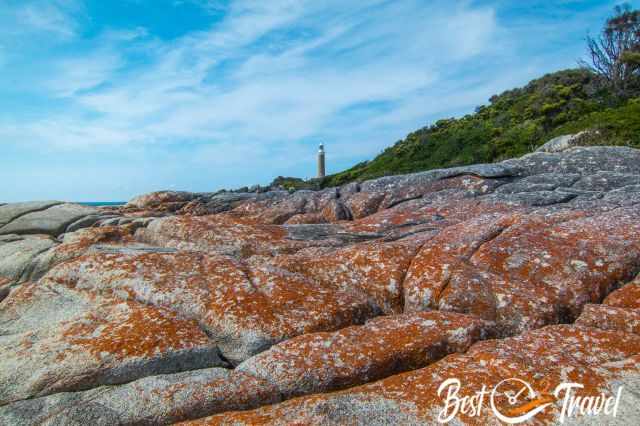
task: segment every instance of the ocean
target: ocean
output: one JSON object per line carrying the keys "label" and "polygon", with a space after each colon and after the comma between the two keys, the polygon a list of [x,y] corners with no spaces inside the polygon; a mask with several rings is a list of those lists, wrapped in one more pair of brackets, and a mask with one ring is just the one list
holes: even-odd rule
{"label": "ocean", "polygon": [[95,207],[100,206],[118,206],[126,204],[126,201],[108,201],[103,202],[77,202],[77,204],[81,204],[82,205]]}

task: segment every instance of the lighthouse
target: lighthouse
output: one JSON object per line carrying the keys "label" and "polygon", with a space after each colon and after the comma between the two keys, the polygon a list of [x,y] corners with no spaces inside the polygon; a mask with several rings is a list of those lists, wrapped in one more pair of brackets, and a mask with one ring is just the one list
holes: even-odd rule
{"label": "lighthouse", "polygon": [[324,178],[325,176],[325,153],[323,144],[320,144],[319,146],[317,164],[317,178]]}

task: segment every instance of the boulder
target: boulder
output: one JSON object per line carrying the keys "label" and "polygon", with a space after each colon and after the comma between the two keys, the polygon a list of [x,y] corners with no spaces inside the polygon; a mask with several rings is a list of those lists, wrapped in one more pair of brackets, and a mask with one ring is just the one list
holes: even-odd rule
{"label": "boulder", "polygon": [[588,304],[584,308],[580,316],[574,324],[606,330],[617,330],[640,335],[640,309],[632,309],[616,307],[605,305]]}
{"label": "boulder", "polygon": [[[544,404],[549,404],[529,422],[537,424],[559,424],[564,394],[553,396],[553,390],[563,382],[575,382],[584,386],[578,393],[583,396],[606,396],[615,398],[621,386],[620,401],[616,417],[602,413],[598,417],[570,419],[574,424],[589,420],[595,424],[624,424],[637,418],[640,399],[636,391],[640,377],[640,336],[628,333],[565,325],[559,325],[528,332],[513,338],[476,343],[467,353],[451,355],[425,368],[397,375],[375,382],[338,392],[306,396],[250,411],[230,412],[195,421],[183,423],[188,425],[319,424],[335,425],[346,424],[437,424],[451,416],[452,424],[500,424],[491,408],[489,396],[485,396],[483,409],[476,413],[470,409],[454,412],[454,405],[444,411],[444,400],[451,384],[439,394],[438,390],[447,379],[459,379],[461,396],[472,396],[483,389],[483,385],[490,391],[497,387],[499,395],[495,400],[496,409],[503,415],[514,418]],[[532,387],[533,393],[522,394],[523,384],[513,378],[525,381]],[[520,396],[513,401],[500,395],[507,392]]]}
{"label": "boulder", "polygon": [[322,209],[321,214],[324,219],[329,223],[352,219],[349,211],[342,202],[337,199],[333,199],[328,201],[324,208]]}
{"label": "boulder", "polygon": [[171,374],[150,376],[123,385],[103,386],[86,391],[69,393],[65,392],[49,396],[20,401],[0,407],[0,424],[79,426],[88,424],[109,426],[115,424],[132,425],[161,425],[233,410],[244,410],[279,402],[279,396],[275,387],[266,382],[243,373],[221,368],[212,368]]}
{"label": "boulder", "polygon": [[474,342],[490,335],[491,325],[472,317],[458,314],[434,312],[407,315],[385,316],[369,320],[365,325],[348,327],[332,333],[311,333],[296,337],[274,346],[240,364],[236,370],[245,372],[275,385],[285,399],[302,395],[332,391],[377,380],[400,372],[423,367],[453,352],[465,352]]}
{"label": "boulder", "polygon": [[360,243],[337,249],[328,249],[320,248],[303,250],[294,255],[282,255],[274,258],[274,263],[281,268],[304,275],[310,280],[330,286],[357,292],[370,301],[377,311],[389,314],[402,312],[402,282],[412,260],[423,241],[419,235],[402,241],[390,242],[373,241]]}
{"label": "boulder", "polygon": [[575,324],[608,330],[618,330],[630,333],[640,334],[640,275],[632,282],[613,292],[606,297],[602,304],[587,304]]}
{"label": "boulder", "polygon": [[238,363],[282,340],[307,332],[337,329],[348,325],[361,323],[376,313],[367,298],[355,291],[308,280],[303,276],[266,265],[249,268],[239,261],[229,257],[196,252],[115,252],[96,252],[59,265],[42,278],[40,283],[75,288],[92,293],[112,293],[124,300],[134,300],[163,309],[169,309],[182,317],[195,320],[204,329],[226,358],[234,363]]}
{"label": "boulder", "polygon": [[33,202],[13,203],[0,205],[0,228],[17,218],[28,213],[40,211],[59,204],[63,203],[59,201],[31,201]]}
{"label": "boulder", "polygon": [[268,224],[282,224],[295,215],[305,213],[307,212],[306,207],[312,196],[312,191],[298,191],[282,200],[267,208],[256,217],[257,223]]}
{"label": "boulder", "polygon": [[240,258],[247,258],[254,255],[272,255],[294,253],[304,248],[315,247],[337,247],[381,237],[381,235],[357,231],[351,232],[339,225],[330,224],[324,225],[289,225],[285,226],[257,223],[250,219],[229,214],[219,214],[199,217],[175,216],[154,220],[147,227],[136,232],[136,236],[139,241],[149,244],[186,250],[194,250],[228,255]]}
{"label": "boulder", "polygon": [[319,224],[328,223],[324,216],[320,213],[306,213],[304,214],[297,214],[288,219],[285,223],[287,225],[313,224]]}
{"label": "boulder", "polygon": [[254,254],[263,254],[276,252],[281,250],[288,251],[292,250],[301,245],[293,242],[286,241],[286,233],[281,227],[269,225],[258,225],[240,220],[231,216],[221,214],[212,216],[192,217],[187,216],[162,218],[152,222],[145,228],[138,231],[137,236],[140,241],[151,244],[188,250],[200,250],[244,257]]}
{"label": "boulder", "polygon": [[157,191],[136,197],[129,201],[124,208],[151,209],[156,208],[164,204],[173,203],[181,203],[184,205],[195,198],[198,194],[182,191]]}
{"label": "boulder", "polygon": [[259,197],[255,194],[249,193],[221,193],[208,197],[202,197],[191,201],[179,210],[178,214],[182,214],[198,216],[202,215],[215,214],[229,211],[239,206],[245,202]]}
{"label": "boulder", "polygon": [[68,226],[82,218],[87,216],[96,214],[97,210],[92,208],[75,204],[56,204],[51,207],[23,214],[0,228],[0,234],[44,234],[57,236],[65,232]]}
{"label": "boulder", "polygon": [[449,227],[424,245],[409,269],[404,287],[405,310],[439,309],[474,314],[488,320],[496,321],[503,334],[509,335],[548,324],[575,320],[586,303],[596,303],[621,283],[630,281],[640,268],[640,225],[638,209],[622,208],[603,213],[574,211],[565,211],[543,215],[501,215],[490,217],[484,216]]}
{"label": "boulder", "polygon": [[37,256],[59,244],[48,236],[38,235],[33,236],[20,237],[17,240],[0,244],[0,276],[16,282],[26,281],[29,277],[29,271],[32,263]]}
{"label": "boulder", "polygon": [[81,218],[71,224],[66,228],[65,232],[73,232],[81,229],[90,227],[94,225],[105,217],[100,215],[96,214],[94,215],[89,215]]}
{"label": "boulder", "polygon": [[384,192],[358,192],[351,195],[346,198],[345,205],[354,219],[359,219],[373,214],[378,211],[379,208],[386,195]]}
{"label": "boulder", "polygon": [[84,290],[71,289],[52,280],[37,284],[23,285],[3,301],[3,327],[0,345],[4,348],[0,363],[0,404],[61,392],[85,390],[102,385],[124,383],[144,376],[224,365],[215,346],[194,320],[185,320],[169,310]]}
{"label": "boulder", "polygon": [[31,262],[23,274],[23,280],[37,281],[51,269],[60,263],[74,259],[88,252],[99,245],[104,252],[105,247],[115,247],[113,248],[133,246],[134,242],[133,233],[138,227],[134,225],[125,226],[92,228],[85,228],[77,231],[64,234],[62,243],[52,248],[37,255]]}
{"label": "boulder", "polygon": [[638,275],[635,280],[610,294],[604,300],[603,304],[616,307],[631,309],[640,309],[640,275]]}
{"label": "boulder", "polygon": [[535,150],[538,152],[542,152],[555,153],[562,152],[574,147],[579,146],[589,139],[597,134],[597,132],[589,131],[583,131],[576,134],[572,134],[559,136],[550,140]]}

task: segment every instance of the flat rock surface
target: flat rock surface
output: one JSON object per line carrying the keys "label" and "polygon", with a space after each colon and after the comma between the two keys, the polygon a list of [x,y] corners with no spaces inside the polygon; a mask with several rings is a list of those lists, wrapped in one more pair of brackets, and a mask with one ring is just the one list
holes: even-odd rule
{"label": "flat rock surface", "polygon": [[126,300],[131,299],[174,311],[185,317],[194,319],[211,335],[225,357],[237,363],[265,349],[272,344],[305,332],[335,329],[364,321],[375,313],[366,297],[357,292],[307,280],[305,277],[269,266],[247,270],[246,265],[230,257],[199,252],[182,251],[175,253],[96,253],[61,264],[46,275],[40,282],[58,284],[100,294],[107,290]]}
{"label": "flat rock surface", "polygon": [[[133,379],[150,375],[222,365],[217,349],[195,321],[181,318],[171,311],[103,295],[97,296],[81,290],[65,288],[61,285],[43,283],[25,285],[13,292],[2,308],[3,324],[11,324],[3,328],[0,343],[4,349],[0,364],[0,402],[4,403],[58,392],[88,389],[105,384],[123,383]],[[28,298],[32,304],[23,302]],[[45,307],[39,310],[37,305]]]}
{"label": "flat rock surface", "polygon": [[112,386],[104,386],[81,392],[64,392],[49,396],[27,400],[0,407],[0,421],[4,424],[37,425],[58,425],[81,426],[89,424],[109,426],[117,424],[143,424],[147,425],[168,424],[177,421],[201,417],[225,411],[248,409],[279,402],[278,392],[273,386],[266,382],[245,374],[222,368],[212,368],[172,374],[151,376],[122,385]]}
{"label": "flat rock surface", "polygon": [[[554,424],[558,422],[563,400],[552,393],[558,384],[568,381],[584,384],[583,395],[615,394],[619,386],[629,382],[634,386],[624,394],[617,416],[630,422],[639,414],[637,405],[640,400],[635,392],[640,376],[640,336],[622,332],[563,325],[528,332],[513,338],[482,342],[475,345],[465,354],[453,355],[427,367],[340,392],[303,397],[252,411],[229,413],[187,423],[191,425],[316,424],[438,424],[438,418],[446,419],[451,411],[443,413],[443,395],[438,396],[438,389],[447,378],[458,378],[461,385],[473,392],[481,390],[483,385],[490,389],[506,379],[518,378],[527,382],[536,391],[535,396],[524,397],[512,405],[504,396],[495,398],[495,404],[501,414],[514,418],[533,407],[548,403],[552,404],[535,417],[537,424]],[[473,417],[470,411],[459,413],[455,418],[459,424],[499,424],[488,403]],[[515,393],[523,387],[521,383],[508,381],[498,389]],[[617,419],[603,415],[595,420],[603,423]]]}
{"label": "flat rock surface", "polygon": [[379,317],[368,321],[365,325],[348,327],[333,333],[313,333],[300,336],[274,346],[240,364],[237,369],[275,384],[279,392],[286,398],[307,394],[325,392],[373,381],[402,371],[420,368],[453,352],[465,352],[474,342],[491,336],[492,326],[476,318],[458,314],[435,312],[425,312],[416,314]]}

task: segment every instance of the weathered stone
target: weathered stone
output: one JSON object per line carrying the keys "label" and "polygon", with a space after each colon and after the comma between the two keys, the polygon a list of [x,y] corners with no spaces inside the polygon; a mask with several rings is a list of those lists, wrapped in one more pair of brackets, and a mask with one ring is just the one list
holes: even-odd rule
{"label": "weathered stone", "polygon": [[7,234],[5,235],[0,235],[0,245],[8,243],[22,240],[25,237],[15,234]]}
{"label": "weathered stone", "polygon": [[324,216],[320,213],[306,213],[304,214],[297,214],[288,219],[285,224],[289,225],[312,224],[319,224],[328,223]]}
{"label": "weathered stone", "polygon": [[565,135],[559,136],[550,140],[535,150],[539,152],[555,153],[562,152],[574,147],[579,146],[587,139],[593,135],[593,131],[583,131],[576,134]]}
{"label": "weathered stone", "polygon": [[31,212],[37,212],[62,203],[59,201],[35,201],[31,202],[15,203],[4,204],[0,206],[0,228],[17,218]]}
{"label": "weathered stone", "polygon": [[503,185],[497,188],[495,192],[507,194],[512,193],[533,192],[546,190],[547,191],[552,191],[558,188],[570,188],[580,179],[581,175],[577,174],[547,173],[543,173],[535,175],[529,176]]}
{"label": "weathered stone", "polygon": [[351,232],[338,225],[331,224],[323,225],[289,225],[285,226],[260,224],[248,219],[224,214],[198,217],[170,217],[154,220],[144,229],[137,230],[136,236],[139,240],[152,245],[177,248],[183,250],[198,250],[244,258],[254,255],[273,255],[285,253],[294,253],[304,248],[315,247],[337,247],[352,243],[381,237],[381,235],[355,231]]}
{"label": "weathered stone", "polygon": [[99,226],[104,227],[110,227],[119,225],[120,217],[111,217],[109,218],[104,218],[99,221]]}
{"label": "weathered stone", "polygon": [[[124,301],[106,295],[71,289],[49,281],[32,288],[24,286],[11,293],[2,305],[11,304],[9,314],[19,312],[31,315],[40,315],[53,312],[53,306],[61,307],[70,305],[65,296],[84,301],[78,306],[71,306],[71,310],[53,314],[51,324],[47,314],[43,323],[31,317],[15,319],[14,332],[0,337],[1,346],[5,348],[0,359],[0,404],[59,392],[89,389],[101,385],[122,383],[145,376],[222,365],[217,349],[193,320],[185,320],[168,310],[145,305],[132,301]],[[29,302],[34,293],[40,296],[40,302],[49,308],[43,312],[35,312]],[[20,332],[30,321],[38,326]],[[50,301],[41,300],[47,294]]]}
{"label": "weathered stone", "polygon": [[555,205],[568,202],[576,198],[578,194],[572,191],[558,191],[538,190],[538,191],[514,193],[508,194],[496,194],[492,196],[495,200],[506,204],[524,206],[544,206]]}
{"label": "weathered stone", "polygon": [[607,171],[601,171],[594,174],[591,174],[584,176],[573,185],[574,189],[593,191],[611,191],[613,190],[631,186],[640,185],[640,175],[636,174]]}
{"label": "weathered stone", "polygon": [[386,209],[394,206],[408,200],[424,197],[426,195],[446,190],[456,190],[465,192],[466,194],[476,196],[490,193],[505,182],[499,179],[486,179],[471,175],[457,175],[430,181],[432,180],[423,181],[410,179],[385,194],[385,197],[381,204],[381,208]]}
{"label": "weathered stone", "polygon": [[124,226],[121,227],[84,228],[72,233],[68,233],[64,234],[63,242],[49,250],[41,253],[34,258],[31,263],[24,271],[23,276],[23,280],[30,280],[35,281],[39,279],[55,266],[60,263],[74,259],[86,253],[93,247],[98,244],[119,247],[123,245],[130,245],[134,242],[133,233],[136,228],[133,226]]}
{"label": "weathered stone", "polygon": [[385,197],[385,192],[358,192],[346,198],[345,205],[354,219],[359,219],[370,215],[376,213]]}
{"label": "weathered stone", "polygon": [[554,153],[536,152],[519,158],[504,161],[499,165],[512,170],[513,175],[524,176],[530,176],[545,173],[575,174],[586,175],[604,171],[627,174],[640,174],[640,150],[622,147],[593,146],[595,147],[578,147],[562,153]]}
{"label": "weathered stone", "polygon": [[240,262],[228,257],[210,255],[198,252],[179,252],[175,253],[145,253],[141,254],[97,253],[64,263],[50,271],[40,282],[61,283],[69,287],[96,292],[110,291],[122,298],[136,300],[175,311],[184,317],[194,319],[204,328],[227,359],[238,363],[280,341],[307,332],[335,329],[362,322],[374,314],[368,299],[357,292],[307,280],[301,275],[270,267],[248,269]]}
{"label": "weathered stone", "polygon": [[30,236],[12,242],[8,242],[4,244],[0,244],[0,277],[4,277],[17,282],[28,280],[30,265],[38,255],[56,246],[58,244],[47,236]]}
{"label": "weathered stone", "polygon": [[569,211],[542,216],[530,215],[503,215],[496,218],[482,217],[450,227],[426,243],[412,264],[404,284],[405,308],[410,311],[435,308],[479,315],[483,318],[497,322],[506,335],[552,323],[570,321],[578,316],[584,304],[598,301],[619,284],[633,278],[640,268],[640,226],[637,209],[624,208],[590,216],[587,212]]}
{"label": "weathered stone", "polygon": [[275,387],[266,382],[243,373],[221,368],[213,368],[165,375],[151,376],[122,385],[99,387],[85,392],[61,393],[45,397],[21,401],[0,407],[0,423],[6,424],[35,425],[56,425],[83,426],[88,424],[110,426],[115,424],[130,425],[149,425],[170,424],[177,421],[196,418],[232,410],[244,410],[279,402],[279,395]]}
{"label": "weathered stone", "polygon": [[302,274],[315,282],[321,283],[351,291],[357,291],[370,301],[377,311],[389,314],[402,312],[402,284],[406,272],[415,254],[423,242],[418,236],[407,240],[388,243],[382,243],[377,241],[362,243],[338,249],[307,249],[291,256],[279,256],[274,261],[279,267]]}
{"label": "weathered stone", "polygon": [[311,197],[313,191],[298,191],[290,196],[263,211],[256,219],[259,223],[270,224],[282,224],[295,215],[305,213],[307,212],[305,208]]}
{"label": "weathered stone", "polygon": [[13,282],[7,278],[3,277],[0,277],[0,302],[2,302],[10,293],[11,289],[10,287]]}
{"label": "weathered stone", "polygon": [[254,254],[271,254],[281,252],[294,252],[306,246],[303,242],[287,240],[287,231],[281,227],[273,225],[259,225],[226,215],[221,214],[212,216],[192,217],[171,217],[159,219],[152,222],[144,229],[140,229],[137,234],[138,238],[142,241],[151,244],[188,250],[200,250],[242,257],[247,257]]}
{"label": "weathered stone", "polygon": [[486,214],[502,212],[513,212],[526,210],[526,206],[506,203],[498,199],[485,197],[479,199],[474,195],[466,191],[453,189],[441,191],[432,194],[428,194],[419,199],[404,202],[391,208],[381,210],[373,215],[345,224],[346,229],[359,232],[376,232],[381,233],[394,232],[401,229],[407,230],[417,226],[423,230],[430,228],[434,230],[441,230],[449,226]]}
{"label": "weathered stone", "polygon": [[[357,231],[351,232],[349,227],[343,226],[343,224],[305,224],[307,225],[285,226],[283,227],[286,232],[286,240],[298,241],[298,245],[287,252],[293,252],[303,248],[318,247],[337,247],[355,243],[363,242],[382,238],[384,234]],[[283,253],[288,251],[279,251]]]}
{"label": "weathered stone", "polygon": [[631,309],[602,305],[587,304],[584,308],[582,313],[575,324],[584,326],[597,328],[605,330],[619,330],[640,335],[640,309]]}
{"label": "weathered stone", "polygon": [[[602,393],[615,397],[620,385],[637,384],[640,377],[640,336],[623,332],[562,325],[546,327],[510,339],[485,341],[476,344],[465,354],[452,355],[423,369],[397,375],[372,383],[338,392],[307,396],[251,411],[225,413],[185,424],[195,425],[294,424],[373,424],[377,425],[398,424],[438,424],[438,417],[445,419],[453,410],[443,411],[445,394],[438,395],[438,390],[445,380],[457,377],[460,381],[460,396],[473,396],[485,386],[489,391],[507,379],[511,379],[499,386],[499,391],[517,393],[523,388],[522,383],[513,381],[513,377],[525,381],[534,389],[535,394],[521,395],[513,405],[505,396],[495,397],[495,406],[504,416],[515,417],[543,404],[551,404],[529,421],[538,424],[555,424],[559,423],[564,394],[557,397],[552,394],[555,387],[564,382],[573,382],[585,385],[578,393],[584,396],[598,396]],[[602,414],[591,419],[598,424],[632,421],[638,415],[637,406],[640,400],[634,391],[622,388],[623,399],[616,418]],[[471,409],[452,417],[453,424],[500,424],[491,409],[488,395],[482,410],[473,417]]]}
{"label": "weathered stone", "polygon": [[63,233],[69,225],[86,216],[96,214],[97,210],[89,207],[73,204],[58,204],[43,210],[34,211],[20,216],[1,228],[0,229],[0,234],[45,234],[57,236]]}
{"label": "weathered stone", "polygon": [[102,217],[101,215],[89,215],[82,218],[74,222],[67,227],[65,231],[67,233],[76,231],[81,229],[90,227],[96,224]]}
{"label": "weathered stone", "polygon": [[347,198],[351,195],[356,193],[360,191],[360,184],[357,182],[350,182],[338,188],[338,191],[339,197],[343,199]]}
{"label": "weathered stone", "polygon": [[603,303],[606,305],[623,308],[632,309],[640,309],[640,274],[634,281],[613,292],[606,297]]}
{"label": "weathered stone", "polygon": [[[19,284],[12,277],[0,282],[0,290],[13,289],[0,306],[0,387],[7,409],[21,407],[37,419],[40,411],[51,423],[106,422],[159,423],[271,403],[280,398],[358,386],[335,393],[312,395],[248,413],[228,413],[210,420],[252,423],[405,423],[433,424],[442,405],[436,388],[447,377],[457,377],[474,388],[520,374],[534,385],[541,398],[510,409],[522,410],[550,397],[545,387],[559,380],[584,380],[589,391],[614,389],[619,382],[640,393],[637,282],[628,284],[640,271],[640,150],[617,147],[578,147],[558,153],[539,152],[504,162],[393,176],[316,191],[225,192],[150,196],[142,205],[95,209],[100,218],[93,227],[55,236],[62,242],[27,261],[19,279],[39,282]],[[207,392],[196,377],[183,371],[209,366],[242,364]],[[475,344],[468,352],[437,359],[449,352],[468,350],[482,319],[495,324],[496,337],[518,336]],[[91,348],[114,339],[125,328],[128,334],[116,354],[101,351],[97,358]],[[640,417],[639,403],[630,392],[623,395],[620,410],[633,418]],[[459,417],[458,422],[493,425],[498,421],[485,409],[477,419]],[[0,236],[0,251],[27,238],[14,233]],[[537,420],[540,424],[557,422],[557,402]],[[94,218],[87,214],[68,223],[64,231],[89,224]],[[471,325],[456,327],[457,320],[444,325],[445,317],[467,318]],[[190,335],[176,342],[171,335],[174,327]],[[456,348],[450,342],[455,330],[464,337]],[[416,325],[416,318],[429,317],[435,326]],[[63,206],[15,216],[9,226],[32,214]],[[578,326],[544,326],[577,320]],[[170,373],[172,378],[155,381],[158,373]],[[145,348],[154,351],[137,356],[134,351]],[[114,227],[97,227],[112,218]],[[379,314],[398,315],[378,318],[359,326]],[[248,387],[233,387],[247,378]],[[131,334],[134,323],[143,331]],[[575,420],[594,423],[604,419]]]}
{"label": "weathered stone", "polygon": [[183,203],[185,204],[195,198],[197,195],[193,193],[182,191],[158,191],[139,196],[134,198],[127,203],[125,207],[143,209],[150,209],[158,207],[164,204],[173,203]]}
{"label": "weathered stone", "polygon": [[179,214],[193,215],[195,216],[222,213],[234,209],[247,201],[257,199],[257,195],[253,193],[238,193],[232,192],[230,193],[222,193],[207,197],[201,197],[191,201],[182,208],[180,209]]}
{"label": "weathered stone", "polygon": [[458,314],[429,312],[406,315],[381,317],[368,321],[365,325],[349,327],[333,333],[312,333],[293,338],[249,359],[238,366],[237,370],[246,372],[276,385],[278,390],[285,398],[340,389],[380,379],[403,371],[421,368],[453,352],[464,352],[476,341],[487,337],[491,331],[491,326],[475,318]]}
{"label": "weathered stone", "polygon": [[322,209],[321,213],[323,218],[328,222],[335,222],[352,219],[349,211],[342,202],[337,199],[333,199],[328,201],[324,208]]}

